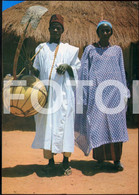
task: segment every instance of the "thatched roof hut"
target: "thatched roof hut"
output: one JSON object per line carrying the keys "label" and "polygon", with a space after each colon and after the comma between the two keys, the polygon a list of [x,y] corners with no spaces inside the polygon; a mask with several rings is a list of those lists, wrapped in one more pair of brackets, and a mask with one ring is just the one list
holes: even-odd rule
{"label": "thatched roof hut", "polygon": [[36,30],[33,30],[31,26],[29,27],[26,35],[26,39],[23,46],[25,51],[28,55],[32,55],[36,46],[41,42],[45,42],[49,40],[49,33],[48,28],[49,20],[52,14],[57,13],[63,15],[65,22],[65,30],[62,36],[62,41],[67,42],[73,45],[80,47],[80,57],[84,46],[92,43],[98,40],[96,32],[96,27],[99,21],[103,18],[111,22],[113,26],[114,32],[111,38],[111,44],[117,44],[125,48],[129,46],[131,42],[136,42],[138,39],[138,6],[129,1],[25,1],[10,8],[6,10],[2,13],[2,22],[3,44],[3,65],[5,70],[5,66],[10,68],[5,72],[10,71],[13,65],[13,61],[15,52],[19,39],[23,32],[27,24],[22,25],[21,21],[26,12],[27,8],[34,5],[40,5],[45,7],[49,10],[42,17],[40,22]]}
{"label": "thatched roof hut", "polygon": [[[138,2],[124,1],[25,1],[10,8],[6,10],[2,13],[2,30],[3,52],[2,56],[3,68],[3,75],[10,73],[12,74],[12,71],[15,53],[20,37],[23,33],[26,26],[26,24],[22,25],[21,21],[26,12],[28,8],[34,5],[40,5],[45,7],[49,10],[42,17],[40,22],[36,30],[32,29],[31,25],[29,26],[24,43],[22,48],[21,53],[18,64],[19,70],[27,63],[26,60],[33,55],[35,47],[41,42],[47,42],[49,39],[48,25],[51,14],[58,13],[64,16],[65,24],[65,31],[62,36],[62,41],[67,42],[73,45],[80,47],[80,51],[79,56],[81,57],[83,51],[83,47],[94,42],[98,40],[96,33],[96,27],[98,23],[102,18],[107,20],[111,22],[113,26],[114,32],[111,38],[111,44],[116,44],[122,46],[124,52],[125,62],[125,66],[131,80],[134,73],[139,72],[137,69],[138,65],[138,51],[136,42],[138,41]],[[33,118],[27,120],[31,121],[29,122],[25,119],[20,118],[15,116],[7,116],[3,122],[4,126],[8,120],[9,121],[10,129],[20,129],[22,124],[28,123],[27,124],[25,127],[26,131],[29,127],[28,124],[31,124],[30,128],[34,130]],[[130,111],[130,117],[132,120],[131,113],[132,111]],[[129,106],[130,110],[132,110],[132,106]],[[14,128],[12,124],[16,124]],[[5,125],[4,129],[8,129]],[[12,125],[10,122],[11,119]]]}

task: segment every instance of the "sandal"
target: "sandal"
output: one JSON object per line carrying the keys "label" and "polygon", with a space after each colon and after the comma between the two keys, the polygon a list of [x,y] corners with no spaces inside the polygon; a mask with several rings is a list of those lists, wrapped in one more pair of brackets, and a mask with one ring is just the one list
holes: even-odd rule
{"label": "sandal", "polygon": [[72,173],[71,167],[70,166],[66,169],[64,169],[64,175],[67,176],[71,175]]}

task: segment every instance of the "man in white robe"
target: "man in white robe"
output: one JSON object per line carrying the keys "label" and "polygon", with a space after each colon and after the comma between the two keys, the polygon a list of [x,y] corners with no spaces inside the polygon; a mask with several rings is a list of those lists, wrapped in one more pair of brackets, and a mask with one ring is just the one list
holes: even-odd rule
{"label": "man in white robe", "polygon": [[69,80],[73,79],[77,80],[77,71],[80,67],[80,61],[78,57],[79,48],[72,46],[67,43],[60,42],[61,35],[64,31],[63,17],[57,13],[51,17],[49,24],[50,40],[51,41],[40,44],[36,49],[36,52],[40,51],[36,56],[34,61],[33,68],[33,72],[39,73],[40,80],[44,81],[49,80],[51,69],[54,59],[55,51],[58,44],[59,46],[58,51],[55,60],[51,75],[49,92],[47,108],[47,112],[43,113],[39,113],[35,115],[36,133],[35,138],[33,142],[32,148],[40,149],[39,148],[43,149],[44,158],[49,159],[48,167],[54,168],[54,154],[63,153],[63,167],[65,174],[67,170],[71,173],[71,169],[69,166],[69,158],[71,154],[74,150],[74,127],[75,105],[75,101],[73,89]]}

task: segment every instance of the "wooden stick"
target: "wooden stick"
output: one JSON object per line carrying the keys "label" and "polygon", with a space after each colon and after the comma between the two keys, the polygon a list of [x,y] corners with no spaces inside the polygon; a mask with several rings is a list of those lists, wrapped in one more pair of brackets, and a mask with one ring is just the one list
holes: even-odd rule
{"label": "wooden stick", "polygon": [[40,51],[43,47],[43,45],[38,51],[30,60],[32,61]]}
{"label": "wooden stick", "polygon": [[23,42],[25,38],[25,33],[26,35],[27,29],[28,28],[30,21],[31,23],[32,16],[29,20],[27,25],[22,36],[21,36],[19,41],[18,44],[15,55],[13,67],[13,75],[14,79],[18,79],[16,77],[16,72],[18,60],[20,52]]}

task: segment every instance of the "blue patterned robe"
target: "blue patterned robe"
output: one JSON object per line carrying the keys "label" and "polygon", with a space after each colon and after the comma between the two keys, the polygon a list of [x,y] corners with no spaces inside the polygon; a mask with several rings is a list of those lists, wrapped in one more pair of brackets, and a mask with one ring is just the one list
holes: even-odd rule
{"label": "blue patterned robe", "polygon": [[[104,88],[102,95],[102,100],[104,105],[108,108],[112,109],[117,107],[120,102],[121,95],[122,93],[123,103],[125,99],[130,97],[130,92],[127,88],[126,83],[125,73],[123,59],[122,49],[118,46],[112,46],[103,49],[92,46],[94,45],[90,45],[86,47],[81,60],[81,67],[79,71],[79,80],[93,80],[93,86],[89,87],[87,86],[83,87],[83,114],[76,114],[75,121],[75,144],[83,151],[85,155],[89,155],[92,148],[96,148],[102,145],[110,143],[123,142],[128,141],[128,136],[126,122],[126,106],[119,112],[115,114],[111,114],[103,112],[98,106],[100,104],[98,97],[98,105],[96,103],[95,97],[98,86],[107,80],[112,80],[121,82],[125,86],[120,93],[119,89],[113,85],[110,85]],[[76,104],[80,102],[80,97],[76,89],[77,100]]]}

